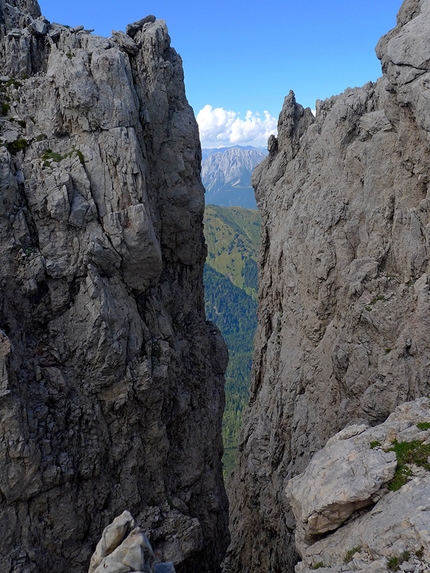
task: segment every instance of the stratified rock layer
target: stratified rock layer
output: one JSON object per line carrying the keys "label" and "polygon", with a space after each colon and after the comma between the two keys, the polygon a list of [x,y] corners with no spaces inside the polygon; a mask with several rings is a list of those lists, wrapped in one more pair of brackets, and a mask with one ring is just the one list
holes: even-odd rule
{"label": "stratified rock layer", "polygon": [[203,191],[199,175],[201,156],[196,123],[185,96],[181,60],[171,46],[165,23],[149,16],[109,39],[93,36],[81,26],[72,29],[45,21],[35,1],[0,1],[0,128],[0,303],[0,573],[85,571],[101,530],[126,508],[131,511],[165,561],[174,561],[178,572],[195,571],[196,563],[215,573],[227,545],[227,502],[222,481],[221,421],[224,402],[224,378],[228,353],[217,329],[204,321],[202,273],[206,250],[202,233]]}
{"label": "stratified rock layer", "polygon": [[429,281],[430,199],[428,192],[430,173],[430,0],[406,0],[398,15],[398,26],[380,41],[376,51],[382,62],[383,78],[317,104],[316,116],[296,103],[293,92],[285,100],[278,124],[278,139],[271,138],[269,157],[254,171],[253,182],[262,219],[262,243],[259,278],[259,324],[255,342],[253,385],[239,448],[239,461],[235,476],[232,521],[233,541],[228,562],[232,571],[266,570],[275,573],[292,571],[296,558],[293,538],[294,520],[284,494],[285,482],[305,469],[312,457],[330,437],[355,418],[378,424],[400,403],[429,393],[430,371],[430,302]]}

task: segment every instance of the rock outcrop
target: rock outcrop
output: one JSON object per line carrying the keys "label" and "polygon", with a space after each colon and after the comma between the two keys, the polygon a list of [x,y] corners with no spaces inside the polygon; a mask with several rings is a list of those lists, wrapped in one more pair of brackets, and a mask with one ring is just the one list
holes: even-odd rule
{"label": "rock outcrop", "polygon": [[145,534],[136,524],[134,519],[128,511],[124,511],[121,515],[115,518],[111,524],[106,527],[91,559],[88,573],[176,573],[172,562],[158,564],[150,543]]}
{"label": "rock outcrop", "polygon": [[[414,402],[403,404],[381,425],[368,428],[362,425],[350,425],[330,439],[324,448],[316,454],[305,471],[288,482],[286,492],[297,520],[296,545],[302,558],[296,569],[296,573],[302,573],[325,567],[327,571],[353,571],[380,572],[388,569],[395,570],[399,564],[402,570],[411,572],[428,571],[430,567],[430,507],[430,399],[422,398]],[[359,512],[363,506],[369,509]]]}
{"label": "rock outcrop", "polygon": [[284,493],[286,482],[306,468],[311,458],[336,433],[353,420],[374,424],[384,421],[397,405],[429,393],[430,309],[429,273],[430,215],[430,63],[430,0],[406,0],[399,12],[397,27],[379,41],[376,52],[382,63],[383,78],[317,104],[316,116],[296,102],[293,92],[287,96],[278,122],[278,139],[271,138],[269,155],[254,171],[253,182],[262,219],[262,242],[259,277],[259,324],[255,340],[253,383],[239,447],[239,460],[232,489],[232,544],[226,566],[228,571],[254,571],[263,568],[274,573],[292,571],[297,558],[294,548],[294,518]]}
{"label": "rock outcrop", "polygon": [[150,16],[107,39],[95,36],[81,26],[70,28],[43,19],[36,0],[0,0],[0,194],[0,533],[0,573],[85,571],[101,530],[127,507],[165,560],[174,562],[178,572],[191,572],[204,562],[206,572],[216,572],[228,542],[227,501],[222,480],[221,420],[224,404],[224,377],[228,353],[217,329],[204,319],[202,273],[206,251],[202,229],[204,193],[199,174],[201,154],[196,121],[185,97],[181,59],[171,47],[165,23]]}

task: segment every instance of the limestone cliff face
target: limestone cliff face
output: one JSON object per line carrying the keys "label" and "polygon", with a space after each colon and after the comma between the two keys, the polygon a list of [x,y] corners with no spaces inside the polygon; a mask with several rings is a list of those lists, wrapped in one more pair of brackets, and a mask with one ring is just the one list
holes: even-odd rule
{"label": "limestone cliff face", "polygon": [[105,40],[78,27],[72,29],[45,21],[35,0],[0,0],[0,103],[2,107],[0,159],[0,572],[84,571],[103,527],[126,509],[131,511],[165,560],[174,562],[178,572],[195,571],[196,562],[216,572],[227,543],[227,502],[222,481],[221,419],[224,403],[224,377],[228,353],[217,329],[205,322],[202,273],[206,250],[202,233],[203,191],[199,175],[200,155],[197,126],[185,96],[181,59],[171,47],[165,23],[150,16]]}
{"label": "limestone cliff face", "polygon": [[231,571],[291,571],[296,558],[292,536],[295,523],[283,490],[289,478],[304,470],[315,452],[333,435],[353,419],[364,419],[373,424],[381,422],[401,403],[430,392],[430,297],[429,284],[430,198],[428,193],[430,178],[430,0],[406,0],[399,13],[397,27],[380,41],[376,51],[382,62],[383,78],[317,104],[316,116],[296,103],[293,92],[285,100],[278,124],[278,140],[271,139],[269,157],[255,170],[253,181],[262,218],[262,245],[259,278],[259,320],[254,358],[254,369],[249,408],[245,416],[233,493],[233,543],[230,554]]}

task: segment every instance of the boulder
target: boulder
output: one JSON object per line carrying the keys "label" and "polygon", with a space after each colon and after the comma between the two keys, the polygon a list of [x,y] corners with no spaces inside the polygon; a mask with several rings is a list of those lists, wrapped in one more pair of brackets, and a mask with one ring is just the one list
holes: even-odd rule
{"label": "boulder", "polygon": [[129,54],[133,56],[137,55],[139,51],[139,48],[134,41],[130,36],[121,31],[113,31],[112,34],[113,37],[120,46]]}
{"label": "boulder", "polygon": [[[296,533],[296,545],[303,561],[296,566],[296,573],[302,573],[321,563],[335,571],[357,571],[376,572],[387,568],[390,561],[402,566],[404,571],[424,571],[426,564],[430,567],[430,399],[422,398],[398,407],[383,424],[374,427],[350,426],[331,438],[323,449],[314,456],[306,470],[288,482],[286,489],[297,522]],[[407,462],[399,457],[407,448],[411,453]],[[419,446],[423,445],[424,457],[418,456]],[[395,471],[397,481],[392,481]]]}
{"label": "boulder", "polygon": [[397,463],[396,454],[392,451],[386,451],[381,448],[371,449],[372,433],[363,426],[353,426],[349,427],[337,434],[327,442],[326,446],[314,456],[304,473],[300,474],[289,481],[286,489],[286,493],[297,521],[296,534],[300,529],[306,538],[322,534],[337,528],[356,511],[374,503],[381,497],[383,489],[387,482],[393,478]]}
{"label": "boulder", "polygon": [[135,527],[134,519],[128,511],[124,511],[121,515],[114,519],[112,523],[106,527],[92,557],[88,573],[175,573],[173,562],[163,563],[156,563],[156,559],[150,543],[140,527]]}

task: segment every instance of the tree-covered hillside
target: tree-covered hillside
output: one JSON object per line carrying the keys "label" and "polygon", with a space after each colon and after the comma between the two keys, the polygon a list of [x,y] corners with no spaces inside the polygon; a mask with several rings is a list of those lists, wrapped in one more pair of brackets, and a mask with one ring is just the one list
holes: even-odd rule
{"label": "tree-covered hillside", "polygon": [[233,284],[244,290],[251,296],[256,298],[257,290],[257,259],[259,246],[260,218],[258,211],[239,207],[221,207],[213,205],[207,205],[205,211],[205,235],[208,248],[208,254],[207,263],[221,274],[229,278]]}
{"label": "tree-covered hillside", "polygon": [[257,258],[259,246],[259,233],[260,219],[257,211],[236,207],[220,207],[208,204],[205,213],[205,235],[208,246],[208,256],[204,274],[206,315],[207,319],[217,324],[225,339],[229,349],[229,364],[226,374],[226,407],[223,426],[223,436],[225,448],[224,464],[226,473],[230,472],[234,465],[239,431],[243,410],[247,402],[251,375],[253,340],[257,320],[256,316],[257,304]]}

